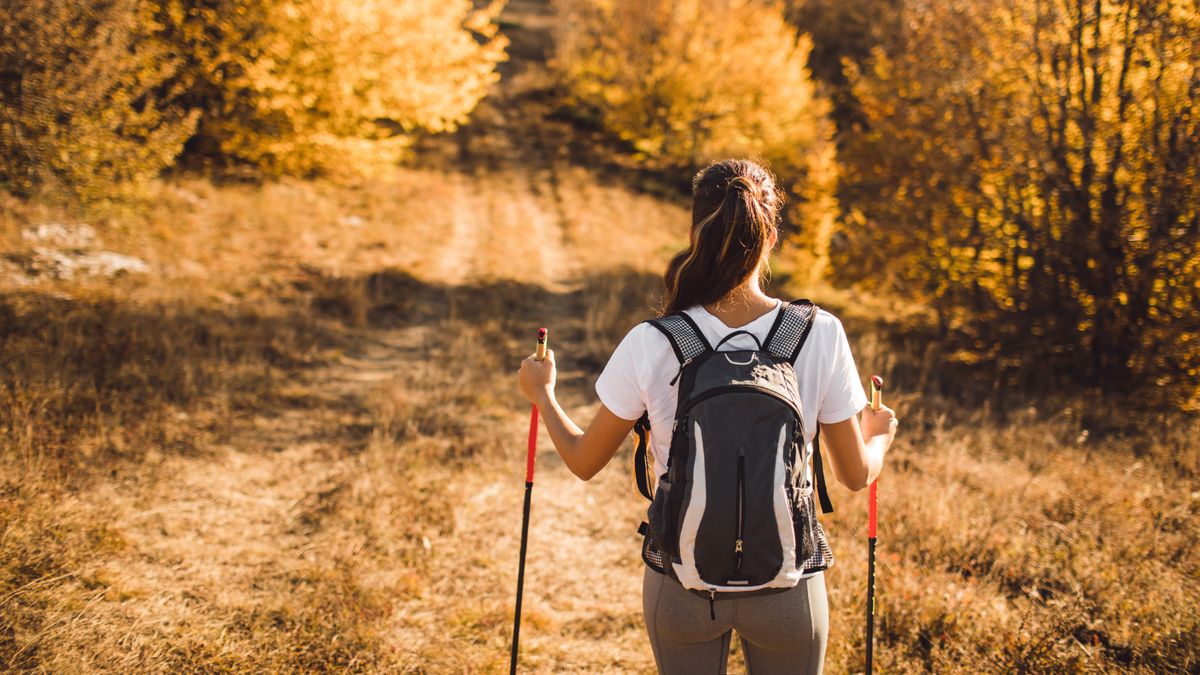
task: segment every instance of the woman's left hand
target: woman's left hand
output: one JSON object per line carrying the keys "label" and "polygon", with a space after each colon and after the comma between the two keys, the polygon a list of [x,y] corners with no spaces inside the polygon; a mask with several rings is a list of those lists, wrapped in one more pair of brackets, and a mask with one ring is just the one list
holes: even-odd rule
{"label": "woman's left hand", "polygon": [[518,374],[519,386],[521,391],[531,403],[538,405],[553,395],[554,388],[556,383],[556,368],[553,350],[547,349],[545,360],[539,361],[532,355],[522,361]]}

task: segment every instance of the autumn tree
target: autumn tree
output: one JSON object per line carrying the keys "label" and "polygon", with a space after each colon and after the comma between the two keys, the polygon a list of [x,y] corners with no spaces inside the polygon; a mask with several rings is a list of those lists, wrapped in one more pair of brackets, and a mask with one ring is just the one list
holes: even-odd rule
{"label": "autumn tree", "polygon": [[274,174],[306,174],[340,165],[358,166],[395,160],[417,130],[447,131],[462,123],[497,78],[496,64],[505,58],[506,39],[498,34],[495,19],[503,4],[497,1],[476,9],[470,0],[161,0],[160,35],[164,44],[173,45],[188,66],[180,76],[192,104],[203,112],[199,132],[189,147],[195,154],[226,162],[247,163]]}
{"label": "autumn tree", "polygon": [[23,0],[0,3],[0,184],[17,193],[28,193],[40,188],[63,189],[80,197],[93,198],[107,194],[115,183],[140,180],[153,175],[172,163],[194,129],[195,115],[176,104],[179,90],[169,85],[181,64],[163,47],[146,38],[153,6],[141,0]]}
{"label": "autumn tree", "polygon": [[867,64],[874,48],[887,44],[899,28],[900,9],[903,4],[902,0],[789,0],[785,3],[787,19],[804,33],[811,37],[812,47],[807,64],[814,79],[823,85],[833,105],[832,117],[837,124],[839,132],[852,132],[852,128],[861,121],[856,100],[847,74],[849,69]]}
{"label": "autumn tree", "polygon": [[554,0],[556,49],[552,65],[568,92],[569,103],[597,118],[608,131],[627,142],[642,158],[678,170],[697,167],[710,160],[732,156],[764,157],[787,183],[792,200],[788,216],[801,230],[796,240],[804,254],[805,269],[812,279],[823,273],[835,205],[832,196],[836,173],[828,102],[817,95],[806,68],[811,42],[786,22],[781,4],[759,0],[650,0],[646,2],[606,2],[602,0]]}
{"label": "autumn tree", "polygon": [[866,123],[843,153],[847,222],[850,242],[837,267],[850,279],[868,278],[936,304],[945,326],[973,332],[980,349],[1039,379],[1055,373],[1082,378],[1112,391],[1150,386],[1183,398],[1195,394],[1200,367],[1200,324],[1195,309],[1200,298],[1200,136],[1195,109],[1200,100],[1200,8],[1195,0],[973,1],[931,0],[906,6],[902,32],[893,45],[877,51],[868,68],[852,77]]}

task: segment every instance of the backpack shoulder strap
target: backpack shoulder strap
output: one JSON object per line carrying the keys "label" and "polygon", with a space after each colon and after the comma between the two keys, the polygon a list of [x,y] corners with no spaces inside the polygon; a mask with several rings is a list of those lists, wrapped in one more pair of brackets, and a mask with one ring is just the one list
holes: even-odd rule
{"label": "backpack shoulder strap", "polygon": [[[661,332],[668,340],[681,366],[712,349],[697,325],[686,313],[678,312],[669,315],[645,321]],[[634,429],[637,439],[634,455],[634,481],[637,489],[647,500],[653,500],[653,491],[651,487],[652,462],[648,452],[650,427],[648,414],[644,413],[635,424]]]}
{"label": "backpack shoulder strap", "polygon": [[648,500],[653,501],[653,491],[651,487],[651,465],[648,450],[650,426],[648,413],[644,413],[635,423],[634,430],[637,437],[634,455],[634,478],[635,486],[639,493]]}
{"label": "backpack shoulder strap", "polygon": [[765,348],[778,358],[794,362],[809,335],[818,309],[816,305],[807,299],[798,299],[787,304],[780,311],[765,340]]}
{"label": "backpack shoulder strap", "polygon": [[820,434],[820,428],[818,423],[813,443],[813,468],[816,490],[820,506],[822,513],[830,513],[834,511],[831,501],[829,497],[825,480],[821,455],[820,442],[819,438]]}
{"label": "backpack shoulder strap", "polygon": [[677,358],[681,364],[712,350],[712,348],[692,318],[682,311],[646,321],[667,337]]}
{"label": "backpack shoulder strap", "polygon": [[[818,307],[808,299],[798,299],[783,307],[780,312],[765,341],[766,349],[778,358],[784,359],[794,363],[809,335],[817,313]],[[813,445],[813,470],[815,486],[822,513],[830,513],[834,510],[828,494],[821,457],[820,440],[820,427],[818,422],[815,431]]]}

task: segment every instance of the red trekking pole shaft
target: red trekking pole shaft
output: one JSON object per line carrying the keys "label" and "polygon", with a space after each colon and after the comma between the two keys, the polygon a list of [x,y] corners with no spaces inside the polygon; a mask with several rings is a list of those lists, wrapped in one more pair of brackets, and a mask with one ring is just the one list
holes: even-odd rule
{"label": "red trekking pole shaft", "polygon": [[[515,675],[517,666],[520,624],[525,566],[531,505],[531,499],[534,476],[538,422],[538,408],[532,404],[528,440],[523,514],[515,608],[513,633],[510,660],[510,675]],[[537,344],[535,358],[540,361],[545,359],[548,334],[546,327],[538,330]]]}
{"label": "red trekking pole shaft", "polygon": [[[869,675],[873,672],[874,597],[877,520],[877,479],[869,485],[868,542],[869,551],[868,570],[866,648],[865,672]],[[883,379],[877,375],[871,376],[871,405],[873,410],[878,410],[881,404],[881,392],[883,385]]]}

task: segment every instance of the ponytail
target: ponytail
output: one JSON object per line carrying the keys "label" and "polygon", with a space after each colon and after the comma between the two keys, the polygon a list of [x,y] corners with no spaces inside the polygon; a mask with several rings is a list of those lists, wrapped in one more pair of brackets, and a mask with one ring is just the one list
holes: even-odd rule
{"label": "ponytail", "polygon": [[770,235],[777,222],[782,201],[775,188],[773,176],[763,166],[748,160],[726,160],[712,163],[693,177],[692,224],[689,234],[689,246],[671,259],[664,276],[663,315],[668,314],[699,304],[708,304],[718,301],[742,283],[753,273],[764,256]]}

